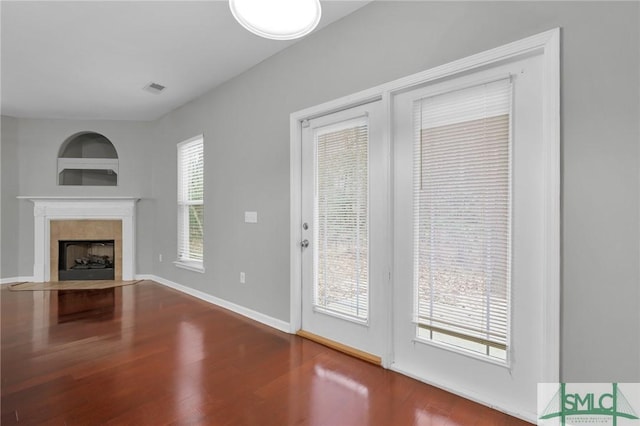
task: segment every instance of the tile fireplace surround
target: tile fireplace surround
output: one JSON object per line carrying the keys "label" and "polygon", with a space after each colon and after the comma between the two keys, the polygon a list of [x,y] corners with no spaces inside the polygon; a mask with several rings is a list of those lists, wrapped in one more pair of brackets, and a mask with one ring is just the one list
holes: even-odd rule
{"label": "tile fireplace surround", "polygon": [[[125,280],[133,280],[135,275],[135,209],[138,198],[130,197],[43,197],[21,196],[17,198],[33,201],[34,205],[34,266],[33,277],[35,282],[57,280],[57,244],[59,232],[57,225],[61,223],[67,228],[74,228],[83,234],[73,233],[72,239],[103,239],[105,232],[109,233],[110,239],[121,240],[121,262],[116,254],[116,277]],[[99,225],[115,224],[105,229]],[[96,229],[99,234],[93,235],[90,229]],[[77,226],[81,224],[98,226]],[[120,274],[117,266],[121,263]],[[50,226],[54,220],[54,229]],[[54,244],[56,255],[51,255],[54,251]]]}

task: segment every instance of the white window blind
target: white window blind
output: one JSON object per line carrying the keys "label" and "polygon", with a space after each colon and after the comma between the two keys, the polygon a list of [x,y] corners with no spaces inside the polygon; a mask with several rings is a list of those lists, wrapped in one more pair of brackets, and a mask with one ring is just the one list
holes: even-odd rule
{"label": "white window blind", "polygon": [[318,308],[361,320],[368,319],[368,125],[365,118],[344,122],[339,125],[319,130],[315,135],[316,150],[315,203],[315,266],[314,305]]}
{"label": "white window blind", "polygon": [[178,144],[178,261],[189,263],[203,263],[203,245],[204,191],[203,168],[204,164],[203,147],[203,139],[201,136]]}
{"label": "white window blind", "polygon": [[491,356],[505,358],[509,335],[511,240],[511,156],[510,151],[511,79],[497,81],[421,99],[414,104],[415,121],[414,166],[414,287],[418,336],[455,345]]}

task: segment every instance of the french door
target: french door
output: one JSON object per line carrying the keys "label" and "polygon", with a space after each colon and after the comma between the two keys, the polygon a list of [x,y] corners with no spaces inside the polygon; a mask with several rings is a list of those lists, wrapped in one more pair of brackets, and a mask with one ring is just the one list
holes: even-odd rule
{"label": "french door", "polygon": [[[559,30],[554,30],[335,101],[292,114],[292,239],[292,325],[297,329],[380,357],[384,366],[535,422],[537,383],[559,381]],[[376,95],[380,101],[366,102]]]}
{"label": "french door", "polygon": [[383,296],[389,277],[386,259],[387,219],[387,173],[388,157],[383,144],[381,101],[376,101],[310,120],[303,125],[302,136],[302,330],[378,357],[382,355],[386,342],[387,325],[384,315],[388,312]]}

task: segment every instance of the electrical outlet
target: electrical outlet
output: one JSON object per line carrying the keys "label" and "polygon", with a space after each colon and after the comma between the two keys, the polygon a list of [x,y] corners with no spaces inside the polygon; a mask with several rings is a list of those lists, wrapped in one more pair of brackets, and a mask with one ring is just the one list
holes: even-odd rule
{"label": "electrical outlet", "polygon": [[159,261],[159,262],[163,262],[163,255],[161,254],[160,253],[158,257]]}
{"label": "electrical outlet", "polygon": [[244,284],[245,282],[245,274],[244,272],[240,272],[240,283]]}
{"label": "electrical outlet", "polygon": [[258,219],[257,212],[253,211],[245,211],[245,223],[258,223]]}

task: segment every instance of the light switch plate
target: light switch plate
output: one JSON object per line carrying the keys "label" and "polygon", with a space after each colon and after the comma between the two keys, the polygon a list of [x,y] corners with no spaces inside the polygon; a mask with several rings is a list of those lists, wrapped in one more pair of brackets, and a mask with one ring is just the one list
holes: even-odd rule
{"label": "light switch plate", "polygon": [[245,223],[257,223],[258,221],[257,212],[245,211]]}

